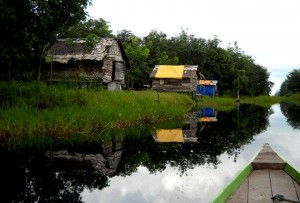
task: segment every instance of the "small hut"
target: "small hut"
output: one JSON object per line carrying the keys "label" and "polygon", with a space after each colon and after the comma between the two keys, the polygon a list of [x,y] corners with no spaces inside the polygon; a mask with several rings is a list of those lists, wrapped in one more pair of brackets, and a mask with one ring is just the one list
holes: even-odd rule
{"label": "small hut", "polygon": [[198,75],[197,77],[197,72],[198,66],[196,65],[156,65],[153,70],[150,76],[152,80],[152,89],[159,91],[165,91],[186,92],[196,92],[197,81]]}
{"label": "small hut", "polygon": [[215,96],[217,89],[217,85],[218,81],[214,80],[199,80],[197,86],[197,94],[200,95]]}
{"label": "small hut", "polygon": [[93,81],[97,83],[105,84],[109,90],[114,90],[121,89],[125,84],[125,78],[126,70],[129,69],[129,62],[121,43],[119,40],[110,38],[102,38],[96,42],[94,46],[90,46],[85,40],[70,40],[64,39],[58,40],[50,50],[47,57],[50,64],[48,77],[48,81],[77,81],[84,82]]}

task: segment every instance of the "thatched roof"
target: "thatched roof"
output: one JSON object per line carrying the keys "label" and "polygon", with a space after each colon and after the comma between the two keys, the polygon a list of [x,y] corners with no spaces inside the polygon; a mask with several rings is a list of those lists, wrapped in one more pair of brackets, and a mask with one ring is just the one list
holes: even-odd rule
{"label": "thatched roof", "polygon": [[[89,50],[85,43],[85,40],[76,39],[74,40],[63,39],[59,39],[49,51],[48,56],[48,60],[53,62],[57,62],[65,64],[69,62],[70,59],[77,61],[78,60],[91,60],[102,61],[106,56],[111,55],[116,58],[117,61],[124,61],[129,68],[129,62],[121,43],[119,40],[111,38],[101,38],[96,44],[96,46]],[[119,49],[121,54],[111,53],[113,48]]]}

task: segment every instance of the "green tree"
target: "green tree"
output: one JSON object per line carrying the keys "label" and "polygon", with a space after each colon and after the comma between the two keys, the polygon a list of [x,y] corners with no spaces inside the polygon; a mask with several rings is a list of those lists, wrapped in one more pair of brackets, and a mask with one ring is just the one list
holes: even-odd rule
{"label": "green tree", "polygon": [[127,82],[129,87],[133,88],[137,88],[141,87],[146,84],[149,84],[149,76],[151,72],[152,69],[147,65],[147,61],[150,53],[149,49],[142,44],[142,40],[134,35],[133,35],[131,31],[126,30],[122,30],[122,31],[118,33],[117,38],[121,41],[125,51],[130,63],[131,67],[127,75]]}
{"label": "green tree", "polygon": [[144,43],[146,48],[150,50],[149,57],[147,63],[149,67],[154,68],[155,65],[164,65],[162,64],[169,65],[176,65],[179,63],[179,59],[176,55],[172,56],[169,55],[169,47],[169,41],[166,34],[162,32],[158,32],[154,30],[153,29],[145,38],[144,36],[143,43]]}
{"label": "green tree", "polygon": [[5,0],[0,0],[0,15],[1,30],[0,35],[1,39],[0,44],[1,71],[0,73],[2,78],[7,79],[14,78],[20,75],[24,76],[24,72],[28,72],[31,68],[31,72],[39,79],[42,71],[42,65],[45,59],[46,51],[55,41],[58,35],[63,32],[71,26],[84,19],[86,15],[85,8],[90,4],[91,0],[76,0],[72,1],[58,0],[17,0],[13,1]]}
{"label": "green tree", "polygon": [[300,69],[294,69],[294,70],[290,72],[285,80],[281,85],[280,91],[280,95],[285,95],[289,93],[293,93],[298,92],[300,91]]}
{"label": "green tree", "polygon": [[59,37],[63,38],[86,38],[90,35],[92,34],[102,38],[109,37],[114,37],[110,28],[110,23],[101,18],[97,20],[93,19],[89,19],[85,21],[81,21],[78,23],[69,28],[69,29]]}

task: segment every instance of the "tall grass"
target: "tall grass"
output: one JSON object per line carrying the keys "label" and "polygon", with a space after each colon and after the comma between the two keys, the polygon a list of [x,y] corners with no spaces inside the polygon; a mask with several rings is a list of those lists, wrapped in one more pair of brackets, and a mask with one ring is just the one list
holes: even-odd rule
{"label": "tall grass", "polygon": [[285,102],[289,102],[297,105],[300,105],[300,92],[296,93],[286,97],[283,97],[283,99]]}
{"label": "tall grass", "polygon": [[236,105],[236,102],[234,98],[226,97],[212,97],[204,96],[202,97],[196,97],[196,105],[200,107],[211,107],[217,109],[215,110],[224,111],[229,111],[234,109]]}
{"label": "tall grass", "polygon": [[259,96],[257,97],[246,97],[241,99],[241,103],[252,104],[253,104],[264,107],[269,107],[277,103],[280,103],[282,101],[282,97],[274,96]]}
{"label": "tall grass", "polygon": [[5,141],[2,144],[18,143],[25,138],[34,142],[39,139],[47,140],[49,138],[57,140],[71,140],[79,138],[82,139],[100,139],[102,133],[110,129],[122,128],[141,125],[148,125],[165,120],[174,119],[182,119],[184,114],[192,107],[193,103],[192,99],[187,95],[172,93],[159,93],[152,91],[117,91],[93,90],[70,88],[62,85],[56,86],[48,86],[44,83],[39,84],[31,83],[19,83],[13,82],[10,84],[0,84],[0,91],[1,106],[0,111],[0,139]]}

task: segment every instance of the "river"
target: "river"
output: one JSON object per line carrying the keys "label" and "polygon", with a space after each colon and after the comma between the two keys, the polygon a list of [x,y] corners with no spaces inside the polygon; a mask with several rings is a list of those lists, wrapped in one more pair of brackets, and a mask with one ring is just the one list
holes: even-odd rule
{"label": "river", "polygon": [[173,129],[163,124],[151,129],[143,127],[128,130],[124,132],[111,132],[107,134],[100,144],[90,145],[72,145],[65,148],[28,152],[11,153],[4,150],[0,152],[1,195],[3,202],[84,202],[91,203],[102,202],[106,203],[145,202],[210,202],[253,157],[261,148],[264,143],[269,143],[273,149],[300,171],[300,120],[299,115],[300,107],[282,104],[266,108],[250,105],[243,105],[229,112],[218,112],[213,109],[197,109],[188,116],[184,124]]}

